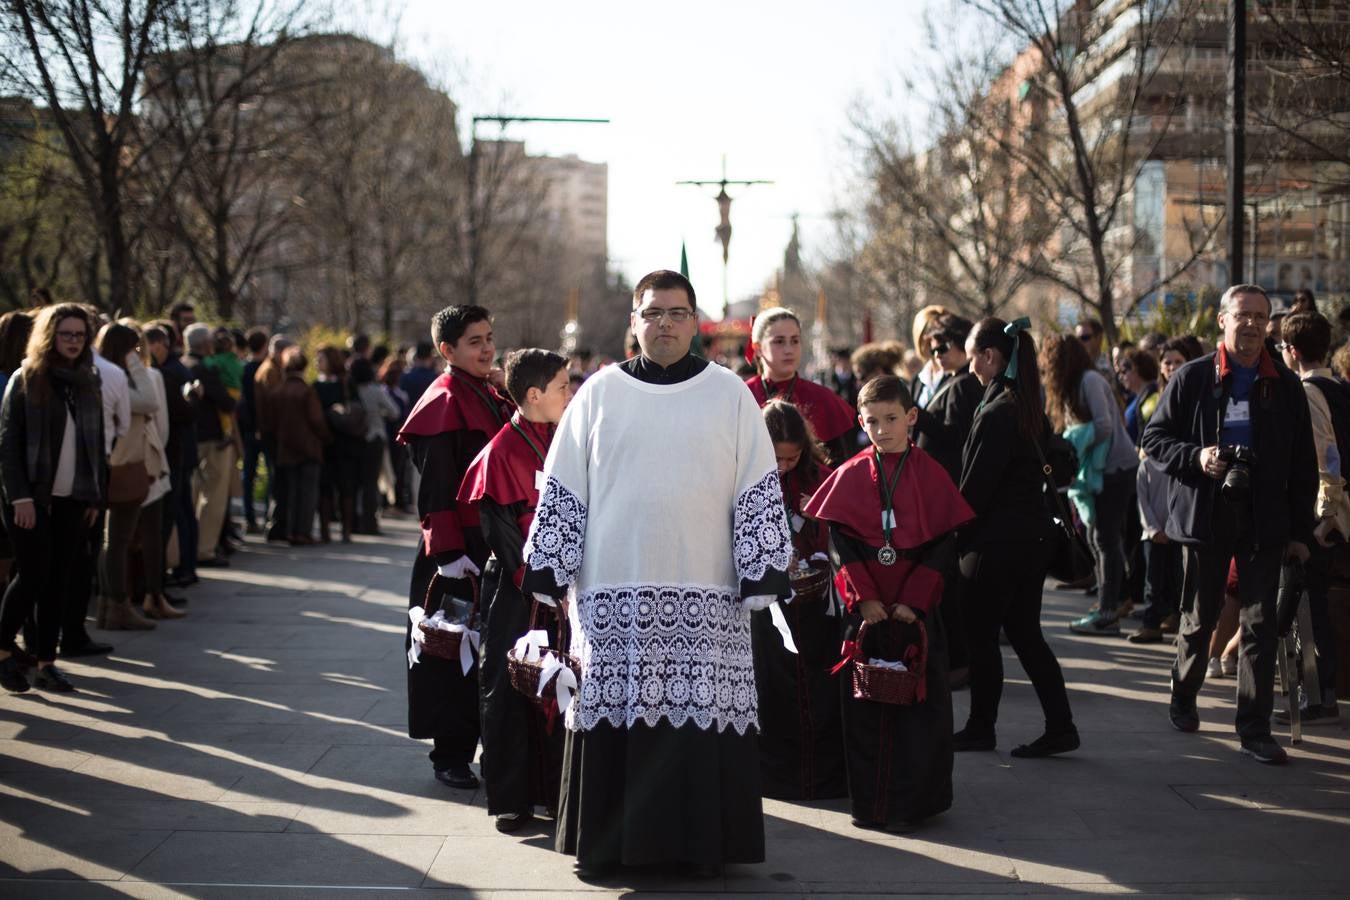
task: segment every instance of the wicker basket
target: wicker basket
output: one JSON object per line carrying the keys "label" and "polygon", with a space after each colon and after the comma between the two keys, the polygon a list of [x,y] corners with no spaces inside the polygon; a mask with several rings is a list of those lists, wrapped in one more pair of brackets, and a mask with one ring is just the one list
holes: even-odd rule
{"label": "wicker basket", "polygon": [[[546,659],[553,658],[561,660],[573,673],[579,685],[581,673],[579,662],[561,649],[566,645],[565,637],[567,633],[566,618],[558,614],[556,634],[557,648],[543,648],[537,661],[527,661],[519,658],[514,647],[507,651],[507,672],[511,685],[542,709],[546,710],[551,702],[556,703],[556,677],[550,680],[540,695],[539,684]],[[540,614],[540,605],[538,601],[533,602],[529,629],[534,631]]]}
{"label": "wicker basket", "polygon": [[[868,664],[861,659],[854,659],[852,679],[854,698],[895,705],[908,706],[923,702],[926,697],[926,670],[928,655],[928,636],[922,622],[915,621],[919,636],[918,642],[910,647],[904,655],[904,661],[908,671],[901,671]],[[860,653],[865,635],[869,626],[864,621],[855,637]],[[885,624],[898,628],[900,623],[888,620]]]}
{"label": "wicker basket", "polygon": [[[440,604],[438,597],[433,604],[436,582],[444,577],[438,573],[434,573],[428,585],[423,606],[427,617],[416,625],[426,640],[422,643],[422,653],[438,658],[456,662],[460,662],[463,633],[443,630],[430,626],[427,622]],[[479,608],[479,586],[476,578],[468,576],[473,594],[472,604],[469,616],[469,626],[471,628]]]}
{"label": "wicker basket", "polygon": [[825,597],[831,585],[832,573],[829,564],[824,562],[811,562],[807,568],[800,568],[795,558],[789,572],[790,585],[795,595],[794,602],[812,602]]}

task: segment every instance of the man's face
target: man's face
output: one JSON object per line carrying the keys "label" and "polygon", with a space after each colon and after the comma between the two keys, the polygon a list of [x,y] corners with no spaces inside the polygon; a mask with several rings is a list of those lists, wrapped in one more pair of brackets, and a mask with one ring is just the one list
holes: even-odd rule
{"label": "man's face", "polygon": [[917,418],[917,408],[906,409],[897,401],[865,403],[860,410],[859,421],[874,446],[884,453],[895,453],[903,451],[908,445],[909,433]]}
{"label": "man's face", "polygon": [[1263,295],[1252,293],[1240,293],[1232,296],[1219,314],[1218,320],[1223,332],[1223,342],[1226,350],[1243,360],[1252,360],[1260,355],[1270,317],[1270,304]]}
{"label": "man's face", "polygon": [[698,330],[698,321],[687,294],[683,288],[647,290],[642,296],[640,305],[630,313],[630,323],[643,354],[660,366],[669,366],[688,355],[691,342]]}
{"label": "man's face", "polygon": [[449,363],[475,377],[486,379],[492,371],[492,364],[495,353],[495,345],[491,321],[481,320],[468,325],[458,341],[453,344],[446,342],[440,343],[440,351]]}
{"label": "man's face", "polygon": [[188,326],[196,323],[195,312],[191,310],[180,311],[174,318],[178,333],[181,335]]}

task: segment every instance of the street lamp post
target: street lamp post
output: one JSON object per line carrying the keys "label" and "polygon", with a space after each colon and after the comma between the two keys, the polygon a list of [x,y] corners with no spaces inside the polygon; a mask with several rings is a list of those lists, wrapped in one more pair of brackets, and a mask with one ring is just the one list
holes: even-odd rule
{"label": "street lamp post", "polygon": [[478,115],[471,118],[471,140],[468,171],[468,195],[469,268],[468,303],[478,304],[480,259],[481,255],[479,235],[480,225],[478,203],[478,152],[477,127],[480,122],[496,122],[503,132],[510,123],[609,124],[609,118],[548,117],[512,115]]}
{"label": "street lamp post", "polygon": [[1226,210],[1227,222],[1227,249],[1230,285],[1244,283],[1244,247],[1245,115],[1246,19],[1246,0],[1230,0],[1227,28],[1229,119],[1226,130],[1226,163],[1228,178]]}

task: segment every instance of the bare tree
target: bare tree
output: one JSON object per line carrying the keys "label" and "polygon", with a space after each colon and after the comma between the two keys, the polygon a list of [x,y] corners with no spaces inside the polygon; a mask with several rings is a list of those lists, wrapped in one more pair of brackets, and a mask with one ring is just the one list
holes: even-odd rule
{"label": "bare tree", "polygon": [[75,168],[91,218],[96,225],[107,274],[107,294],[92,295],[109,309],[130,308],[132,253],[127,214],[127,161],[137,148],[135,105],[145,68],[154,51],[155,28],[169,4],[166,0],[68,0],[64,2],[13,1],[0,9],[0,71],[26,95],[41,98]]}
{"label": "bare tree", "polygon": [[944,62],[928,73],[920,85],[911,79],[906,90],[911,96],[926,95],[929,122],[937,135],[927,152],[916,152],[903,124],[892,117],[877,118],[861,107],[853,115],[854,142],[862,154],[869,196],[866,212],[871,237],[866,255],[884,266],[889,259],[896,275],[923,293],[925,301],[945,304],[976,318],[1001,314],[1025,284],[1034,277],[1028,263],[1041,255],[1054,223],[1019,193],[1017,173],[1008,153],[987,137],[985,121],[969,99],[985,92],[998,75],[990,53],[949,48],[939,54],[936,39],[930,38],[933,51]]}
{"label": "bare tree", "polygon": [[160,49],[147,71],[143,117],[157,137],[139,174],[150,198],[165,197],[153,220],[162,232],[174,240],[214,300],[215,313],[225,320],[234,317],[241,289],[251,280],[267,249],[291,223],[291,186],[293,149],[310,123],[295,115],[290,99],[312,77],[297,68],[278,65],[283,53],[311,27],[301,14],[301,5],[268,1],[232,2],[177,3],[158,27]]}
{"label": "bare tree", "polygon": [[1125,3],[1096,5],[1072,0],[963,0],[1005,34],[1019,51],[989,91],[966,99],[966,121],[983,123],[984,137],[1006,157],[1031,208],[1044,210],[1059,229],[1046,252],[1026,262],[1027,273],[1056,286],[1102,319],[1109,340],[1116,340],[1117,316],[1128,315],[1139,303],[1181,275],[1205,252],[1219,222],[1204,215],[1185,229],[1193,238],[1188,252],[1176,257],[1168,268],[1140,285],[1129,268],[1134,254],[1157,252],[1146,229],[1135,228],[1132,219],[1136,183],[1144,160],[1160,158],[1173,120],[1185,100],[1183,86],[1188,54],[1187,31],[1203,10],[1195,0],[1131,0]]}

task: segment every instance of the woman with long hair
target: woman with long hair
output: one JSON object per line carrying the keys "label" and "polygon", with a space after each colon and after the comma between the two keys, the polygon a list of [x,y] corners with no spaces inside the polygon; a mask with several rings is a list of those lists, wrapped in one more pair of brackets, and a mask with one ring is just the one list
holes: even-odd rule
{"label": "woman with long hair", "polygon": [[[33,318],[29,311],[15,310],[0,316],[0,398],[8,380],[22,365],[28,340],[32,330]],[[0,590],[8,581],[13,561],[13,547],[8,535],[0,527]]]}
{"label": "woman with long hair", "polygon": [[1072,632],[1089,635],[1120,635],[1119,621],[1127,595],[1125,534],[1127,517],[1136,515],[1135,485],[1138,463],[1137,450],[1126,429],[1124,418],[1113,386],[1095,367],[1082,341],[1069,334],[1052,334],[1046,338],[1039,357],[1045,390],[1046,412],[1056,433],[1065,433],[1071,426],[1091,426],[1084,436],[1085,450],[1080,450],[1080,460],[1089,459],[1100,464],[1100,487],[1091,483],[1087,511],[1088,536],[1096,558],[1098,589],[1098,607],[1070,624]]}
{"label": "woman with long hair", "polygon": [[[846,796],[847,784],[838,682],[828,671],[839,655],[841,619],[829,585],[821,596],[795,598],[775,612],[763,610],[750,614],[759,709],[761,779],[763,796],[788,800],[811,800]],[[792,532],[794,556],[798,566],[828,567],[828,529],[825,523],[805,516],[801,508],[829,473],[823,447],[814,439],[807,421],[796,407],[780,399],[766,402],[761,412],[774,446],[786,510]],[[781,628],[786,628],[796,652],[788,651]]]}
{"label": "woman with long hair", "polygon": [[960,488],[977,519],[960,533],[960,558],[970,670],[970,710],[967,725],[953,736],[955,751],[993,750],[996,745],[996,722],[1003,681],[999,631],[1003,630],[1034,686],[1045,716],[1045,732],[1033,742],[1012,749],[1013,757],[1040,757],[1074,750],[1080,745],[1060,667],[1042,632],[1040,620],[1043,585],[1052,554],[1054,529],[1046,499],[1041,447],[1051,434],[1041,403],[1035,344],[1024,319],[1011,323],[989,317],[978,323],[966,342],[973,372],[985,389],[964,450]]}
{"label": "woman with long hair", "polygon": [[780,399],[795,405],[809,423],[816,438],[825,446],[831,462],[837,464],[857,450],[849,439],[856,427],[855,412],[831,390],[798,376],[802,355],[802,334],[800,321],[794,312],[785,308],[777,307],[761,312],[755,319],[747,355],[756,368],[756,374],[745,382],[762,408],[769,400]]}
{"label": "woman with long hair", "polygon": [[[127,376],[131,415],[127,431],[114,445],[109,460],[110,470],[109,487],[121,496],[109,496],[98,566],[100,593],[98,620],[100,627],[115,630],[154,628],[154,622],[140,614],[130,603],[128,569],[131,544],[137,535],[143,505],[150,497],[149,489],[161,476],[160,461],[149,445],[151,422],[156,418],[159,403],[140,354],[140,333],[125,324],[111,323],[101,329],[95,346],[100,357],[121,369]],[[165,616],[173,617],[177,611],[166,605]],[[155,529],[159,530],[158,511],[156,507],[150,514],[156,516]],[[129,493],[121,494],[124,483]]]}
{"label": "woman with long hair", "polygon": [[[1182,546],[1167,537],[1165,528],[1168,517],[1168,489],[1171,479],[1155,461],[1145,455],[1138,469],[1136,484],[1137,505],[1142,526],[1142,547],[1145,567],[1144,608],[1141,627],[1128,636],[1131,643],[1159,643],[1166,634],[1175,634],[1179,624],[1179,613],[1184,581]],[[1184,364],[1194,358],[1191,342],[1174,337],[1160,347],[1156,397],[1160,397],[1174,373]],[[1215,646],[1218,651],[1236,628],[1238,604],[1227,604],[1214,636],[1224,635]]]}
{"label": "woman with long hair", "polygon": [[87,602],[87,585],[72,580],[72,556],[83,551],[85,533],[95,520],[104,495],[104,447],[102,402],[90,346],[92,325],[86,309],[73,303],[47,307],[37,315],[23,368],[10,378],[0,409],[0,511],[15,548],[19,571],[6,590],[0,612],[0,686],[17,693],[29,689],[25,663],[30,660],[17,656],[15,637],[36,606],[36,645],[27,649],[37,663],[31,686],[60,693],[75,689],[54,664],[64,608],[82,595]]}

